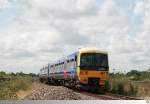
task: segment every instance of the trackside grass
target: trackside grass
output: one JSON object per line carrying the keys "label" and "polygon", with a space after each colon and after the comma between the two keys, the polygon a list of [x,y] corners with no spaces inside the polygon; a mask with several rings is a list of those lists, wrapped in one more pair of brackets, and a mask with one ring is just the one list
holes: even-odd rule
{"label": "trackside grass", "polygon": [[118,75],[114,76],[110,76],[109,82],[110,86],[109,92],[110,91],[114,93],[125,95],[134,95],[134,97],[137,93],[137,89],[138,91],[137,86],[137,85],[133,83],[133,82],[128,79],[129,78],[123,75]]}
{"label": "trackside grass", "polygon": [[132,96],[137,96],[145,98],[147,97],[150,98],[150,89],[149,91],[150,83],[150,72],[140,72],[136,73],[133,71],[130,72],[126,74],[122,74],[118,73],[114,74],[111,73],[109,76],[109,79],[105,86],[105,90],[113,93],[125,95]]}
{"label": "trackside grass", "polygon": [[11,76],[10,80],[5,80],[7,81],[3,80],[5,81],[0,81],[0,98],[1,100],[10,99],[17,99],[17,97],[16,92],[20,90],[25,90],[29,89],[32,84],[33,80],[33,78],[29,76]]}

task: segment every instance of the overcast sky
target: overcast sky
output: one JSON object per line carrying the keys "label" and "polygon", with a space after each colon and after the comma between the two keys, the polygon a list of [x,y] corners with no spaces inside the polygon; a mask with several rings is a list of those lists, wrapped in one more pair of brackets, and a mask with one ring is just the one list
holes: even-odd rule
{"label": "overcast sky", "polygon": [[123,72],[128,71],[133,69],[142,70],[147,70],[150,66],[150,0],[0,0],[0,69],[9,72],[15,72],[22,71],[27,73],[32,72],[38,73],[40,68],[50,62],[75,51],[79,48],[84,47],[97,47],[101,49],[109,52],[109,57],[110,69],[115,68]]}

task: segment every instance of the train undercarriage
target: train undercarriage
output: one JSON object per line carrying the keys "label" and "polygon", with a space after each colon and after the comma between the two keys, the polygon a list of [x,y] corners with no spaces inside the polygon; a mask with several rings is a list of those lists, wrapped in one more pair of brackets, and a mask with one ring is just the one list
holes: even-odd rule
{"label": "train undercarriage", "polygon": [[64,86],[70,88],[81,90],[90,91],[92,92],[103,93],[104,85],[99,85],[98,80],[97,81],[95,80],[89,79],[88,84],[84,84],[79,82],[79,80],[69,79],[64,79],[66,80],[62,79],[58,79],[50,78],[45,79],[44,77],[44,79],[40,78],[40,82],[43,83],[45,83],[51,85],[60,86]]}

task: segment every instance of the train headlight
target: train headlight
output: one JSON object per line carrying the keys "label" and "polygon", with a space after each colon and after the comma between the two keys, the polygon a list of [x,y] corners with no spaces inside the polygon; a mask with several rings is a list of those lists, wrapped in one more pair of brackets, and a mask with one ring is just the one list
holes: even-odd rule
{"label": "train headlight", "polygon": [[85,78],[82,80],[85,82],[89,81]]}
{"label": "train headlight", "polygon": [[80,72],[80,75],[88,75],[88,72],[86,71],[84,72]]}
{"label": "train headlight", "polygon": [[100,75],[105,76],[107,75],[106,72],[100,72]]}
{"label": "train headlight", "polygon": [[85,75],[88,75],[88,72],[86,70]]}
{"label": "train headlight", "polygon": [[85,73],[81,72],[80,71],[80,75],[83,75]]}

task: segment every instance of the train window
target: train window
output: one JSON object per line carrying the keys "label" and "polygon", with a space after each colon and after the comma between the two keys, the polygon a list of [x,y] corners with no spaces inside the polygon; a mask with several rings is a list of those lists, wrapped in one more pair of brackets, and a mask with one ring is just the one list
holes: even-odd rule
{"label": "train window", "polygon": [[81,69],[87,69],[98,70],[102,68],[108,68],[108,59],[106,54],[92,53],[87,53],[89,54],[85,53],[81,55],[81,60],[80,65]]}
{"label": "train window", "polygon": [[75,61],[77,61],[77,56],[75,56]]}
{"label": "train window", "polygon": [[64,65],[63,63],[61,69],[63,70]]}
{"label": "train window", "polygon": [[54,67],[57,72],[57,65],[54,66]]}
{"label": "train window", "polygon": [[67,63],[69,63],[69,60],[67,60]]}
{"label": "train window", "polygon": [[75,59],[71,59],[71,62],[75,61],[73,60]]}
{"label": "train window", "polygon": [[61,63],[64,65],[64,62]]}
{"label": "train window", "polygon": [[59,64],[57,68],[57,69],[59,73],[60,66]]}

